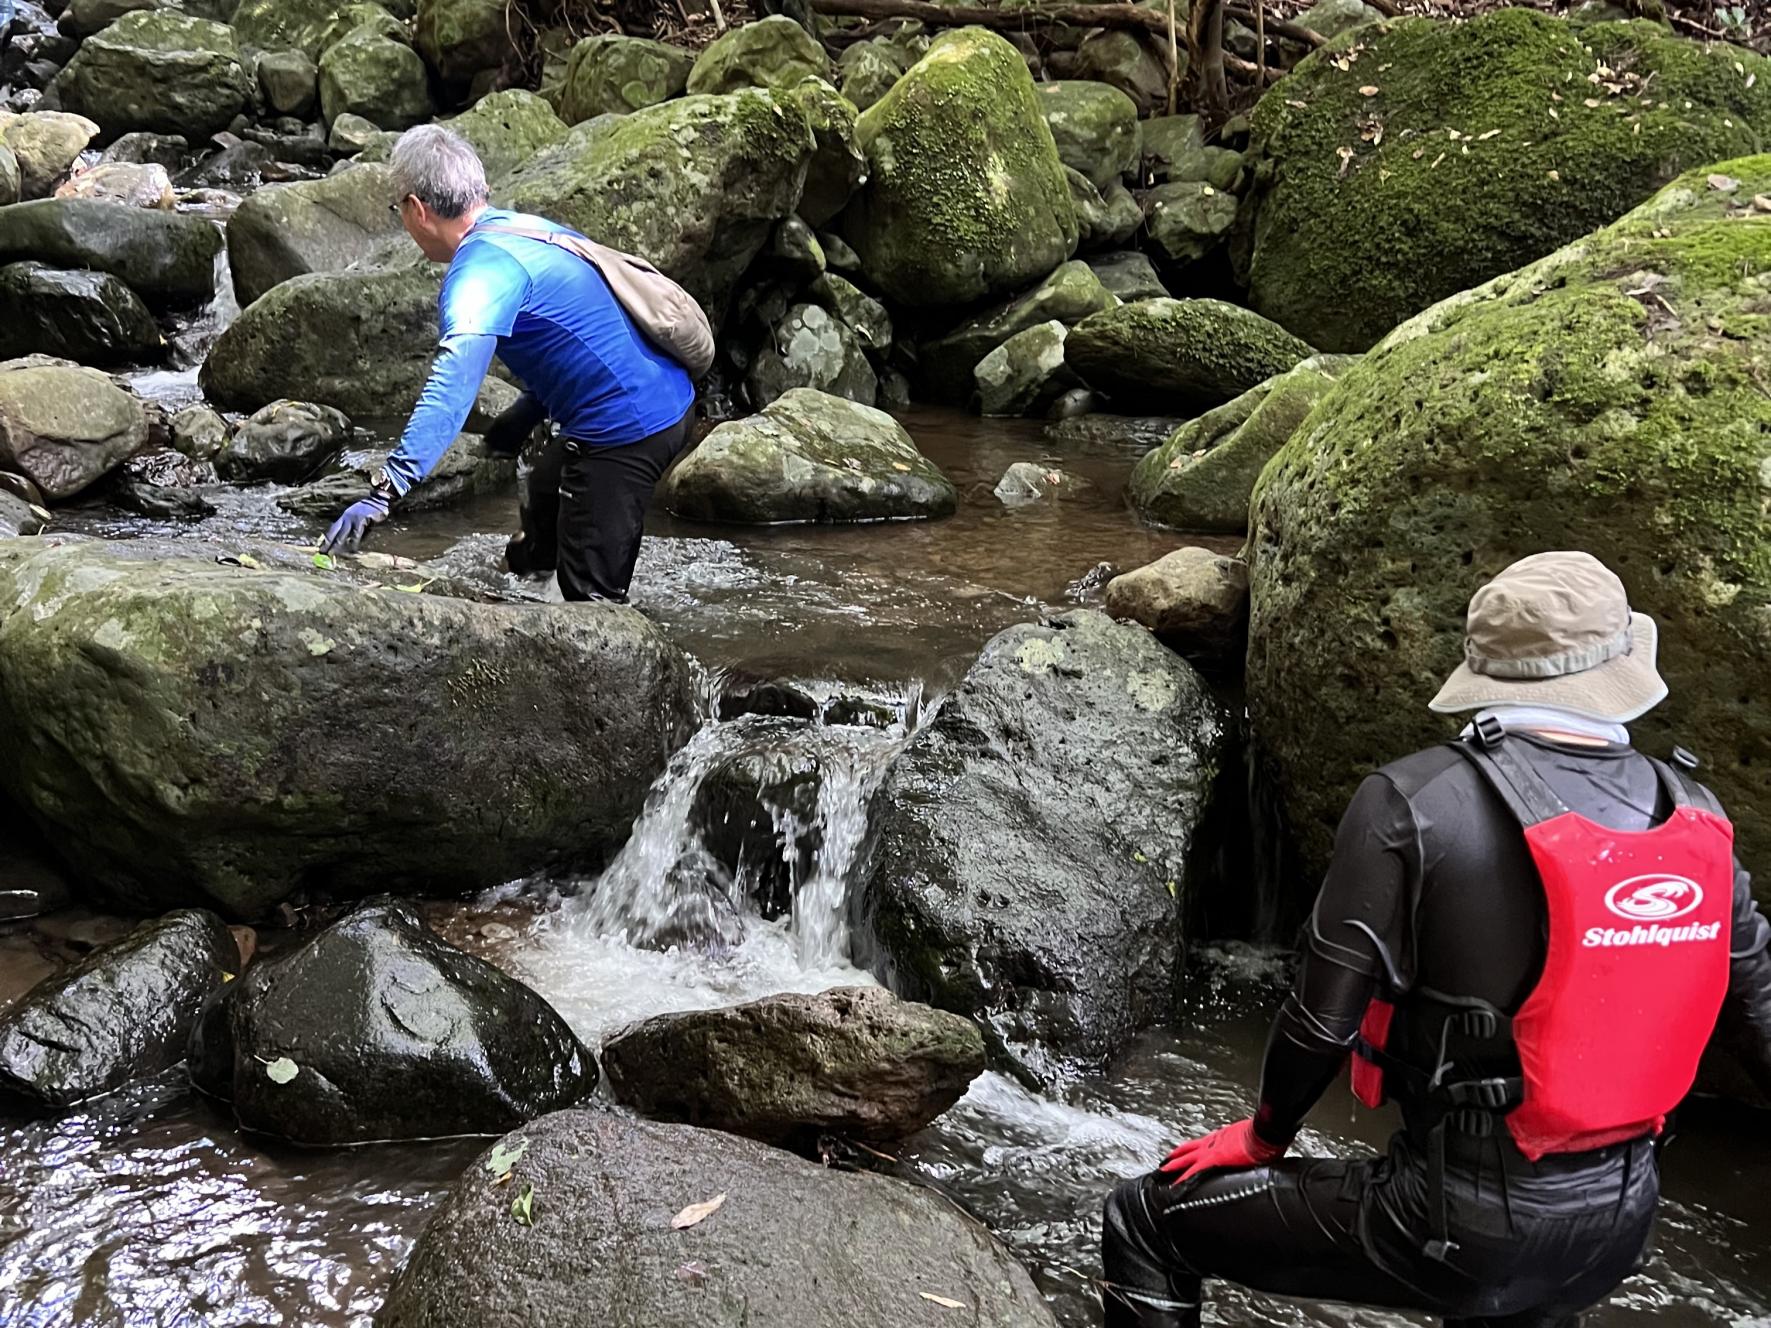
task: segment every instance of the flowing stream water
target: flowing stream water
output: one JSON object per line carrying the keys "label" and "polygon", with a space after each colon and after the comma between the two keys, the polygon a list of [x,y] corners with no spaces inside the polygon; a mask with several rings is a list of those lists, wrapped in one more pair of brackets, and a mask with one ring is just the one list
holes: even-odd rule
{"label": "flowing stream water", "polygon": [[[1135,448],[1048,444],[1030,427],[917,411],[908,420],[921,445],[962,488],[960,514],[930,525],[716,531],[654,520],[634,600],[709,671],[711,687],[746,677],[786,678],[820,700],[850,696],[874,723],[801,725],[750,717],[709,725],[671,762],[618,859],[594,882],[517,883],[479,899],[427,905],[438,931],[536,986],[593,1047],[622,1023],[654,1013],[874,980],[850,962],[847,897],[870,794],[894,757],[996,630],[1091,597],[1095,564],[1141,565],[1183,541],[1139,526],[1119,499]],[[464,1140],[308,1152],[244,1137],[172,1074],[57,1121],[5,1124],[0,1142],[0,1325],[10,1328],[367,1324],[429,1209],[484,1143]],[[1138,1039],[1112,1071],[1039,1092],[987,1073],[948,1115],[898,1149],[889,1169],[939,1187],[988,1223],[1027,1260],[1065,1325],[1093,1323],[1101,1197],[1116,1179],[1149,1168],[1172,1142],[1249,1111],[1266,1027],[1285,976],[1277,950],[1237,943],[1196,947],[1178,1018]],[[1692,1114],[1666,1160],[1667,1198],[1653,1262],[1592,1316],[1591,1325],[1771,1327],[1771,1142],[1756,1124],[1709,1111]],[[723,761],[770,752],[818,774],[816,803],[777,818],[783,862],[753,861],[731,879],[707,853],[697,794]],[[378,537],[382,549],[465,565],[490,563],[515,515],[508,496],[396,522]],[[1408,1316],[1290,1302],[1220,1287],[1212,1295],[1207,1322],[1257,1325],[1394,1325],[1421,1322]],[[316,528],[275,508],[276,490],[232,491],[216,516],[180,531],[222,546],[244,534],[311,542]],[[1091,484],[1075,498],[1008,510],[989,491],[1010,461],[1051,458]],[[1367,1150],[1382,1142],[1389,1119],[1356,1116],[1349,1096],[1336,1089],[1299,1143],[1306,1152]],[[63,513],[62,527],[121,538],[169,528],[99,507]],[[793,887],[792,910],[771,920],[753,902],[758,879],[784,869]],[[0,927],[0,974],[28,942],[28,926]],[[145,385],[177,398],[187,383],[175,372]],[[1248,852],[1245,860],[1275,870],[1270,853]],[[1265,903],[1240,913],[1273,922]]]}

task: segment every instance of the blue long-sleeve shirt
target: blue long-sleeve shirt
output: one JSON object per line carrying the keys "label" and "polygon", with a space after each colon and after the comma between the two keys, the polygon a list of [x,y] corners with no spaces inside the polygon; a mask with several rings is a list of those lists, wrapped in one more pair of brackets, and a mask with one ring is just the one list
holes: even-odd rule
{"label": "blue long-sleeve shirt", "polygon": [[563,229],[541,218],[487,208],[475,222],[451,263],[439,295],[440,351],[406,428],[386,467],[390,483],[401,496],[429,474],[464,425],[495,353],[513,370],[567,437],[593,446],[634,443],[677,422],[694,402],[694,385],[684,368],[640,333],[593,265],[554,245],[484,230],[502,224],[545,230]]}

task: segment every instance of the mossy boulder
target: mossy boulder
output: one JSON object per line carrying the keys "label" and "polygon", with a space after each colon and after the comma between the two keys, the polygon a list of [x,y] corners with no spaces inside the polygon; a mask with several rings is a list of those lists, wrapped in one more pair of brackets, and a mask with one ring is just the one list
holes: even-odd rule
{"label": "mossy boulder", "polygon": [[1084,80],[1062,80],[1036,84],[1044,119],[1051,130],[1062,162],[1084,174],[1099,189],[1136,170],[1140,158],[1138,107],[1127,95],[1110,85]]}
{"label": "mossy boulder", "polygon": [[860,110],[866,110],[885,96],[902,76],[907,67],[900,49],[877,39],[857,43],[844,51],[838,62],[838,80],[842,95]]}
{"label": "mossy boulder", "polygon": [[856,133],[858,111],[833,86],[819,78],[808,77],[778,93],[800,109],[813,133],[815,150],[809,166],[797,214],[813,227],[823,226],[839,214],[866,178],[867,158],[859,146]]}
{"label": "mossy boulder", "polygon": [[1145,195],[1144,210],[1150,250],[1174,266],[1184,266],[1208,257],[1225,243],[1239,215],[1237,198],[1203,181],[1178,181],[1157,186]]}
{"label": "mossy boulder", "polygon": [[1168,441],[1145,456],[1134,470],[1127,489],[1133,505],[1146,520],[1183,530],[1234,534],[1246,531],[1251,494],[1260,473],[1354,359],[1341,356],[1314,356],[1181,427]]}
{"label": "mossy boulder", "polygon": [[[1090,33],[1077,49],[1076,75],[1079,79],[1104,83],[1122,92],[1136,104],[1140,114],[1148,115],[1165,102],[1169,83],[1166,56],[1152,35],[1124,30],[1100,29]],[[1181,53],[1180,80],[1185,81],[1187,57],[1184,48]]]}
{"label": "mossy boulder", "polygon": [[877,377],[855,332],[821,305],[808,303],[792,306],[753,360],[746,380],[753,404],[762,408],[792,389],[809,388],[872,406],[877,395]]}
{"label": "mossy boulder", "polygon": [[1061,321],[1053,320],[1015,334],[980,360],[974,370],[977,406],[981,415],[1006,417],[1041,414],[1050,403],[1077,382],[1065,362],[1064,345],[1069,330]]}
{"label": "mossy boulder", "polygon": [[267,109],[278,116],[306,117],[314,108],[318,98],[318,73],[316,63],[301,51],[292,49],[263,52],[255,63],[256,78]]}
{"label": "mossy boulder", "polygon": [[1291,368],[1312,354],[1312,349],[1282,329],[1246,309],[1215,300],[1152,299],[1119,306],[1079,322],[1066,343],[1068,362],[1089,385],[1113,394],[1117,402],[1152,405],[1183,412],[1210,409]]}
{"label": "mossy boulder", "polygon": [[1152,178],[1159,182],[1166,181],[1175,164],[1191,153],[1201,151],[1205,146],[1201,118],[1195,114],[1153,117],[1142,122],[1140,137],[1143,163]]}
{"label": "mossy boulder", "polygon": [[1362,351],[1407,317],[1437,301],[1532,260],[1625,213],[1676,175],[1706,162],[1760,150],[1771,130],[1771,61],[1734,47],[1699,45],[1647,22],[1597,24],[1579,29],[1527,9],[1509,9],[1453,24],[1415,17],[1360,28],[1315,54],[1261,101],[1254,118],[1246,284],[1254,308],[1326,351]]}
{"label": "mossy boulder", "polygon": [[170,11],[133,11],[88,40],[52,84],[63,108],[97,121],[107,138],[134,131],[176,134],[198,142],[221,130],[251,105],[254,85],[242,62],[234,31],[230,26]]}
{"label": "mossy boulder", "polygon": [[215,258],[223,243],[219,231],[204,218],[91,199],[57,198],[27,202],[0,211],[0,263],[34,259],[56,267],[85,268],[109,273],[123,280],[153,308],[169,308],[207,303],[215,291]]}
{"label": "mossy boulder", "polygon": [[559,113],[568,124],[576,124],[609,113],[627,114],[682,96],[696,59],[692,53],[666,43],[619,35],[600,35],[581,40],[572,47],[560,94]]}
{"label": "mossy boulder", "polygon": [[814,281],[808,291],[810,298],[831,312],[854,332],[865,349],[881,354],[891,348],[894,335],[889,313],[881,303],[866,294],[844,278],[833,273],[826,273]]}
{"label": "mossy boulder", "polygon": [[0,359],[41,353],[91,365],[108,366],[157,360],[165,353],[166,343],[150,312],[124,282],[107,273],[56,269],[31,261],[0,266],[0,306],[7,314],[0,322]]}
{"label": "mossy boulder", "polygon": [[868,158],[869,180],[845,214],[844,233],[860,256],[869,282],[890,298],[912,307],[962,306],[1022,288],[1046,274],[1074,252],[1079,233],[1063,167],[1020,52],[999,36],[974,28],[945,34],[883,99],[859,116],[857,137]]}
{"label": "mossy boulder", "polygon": [[22,173],[18,159],[13,150],[0,141],[0,207],[8,206],[19,201],[22,193]]}
{"label": "mossy boulder", "polygon": [[499,71],[519,58],[507,12],[507,0],[419,0],[414,28],[417,48],[452,97],[463,97],[481,74]]}
{"label": "mossy boulder", "polygon": [[329,124],[343,114],[359,115],[385,130],[401,130],[428,119],[433,112],[428,75],[421,57],[406,44],[366,26],[335,44],[322,57],[319,66],[319,90],[322,113]]}
{"label": "mossy boulder", "polygon": [[812,389],[788,391],[757,415],[721,425],[675,468],[663,486],[663,498],[669,510],[691,519],[761,524],[788,522],[843,522],[936,517],[952,514],[958,504],[954,487],[931,461],[922,455],[902,425],[880,410]]}
{"label": "mossy boulder", "polygon": [[100,130],[95,120],[66,112],[45,111],[20,114],[0,111],[0,145],[9,150],[15,160],[18,178],[12,202],[47,197]]}
{"label": "mossy boulder", "polygon": [[719,95],[750,87],[783,89],[792,86],[807,76],[829,79],[833,72],[827,53],[799,23],[784,15],[775,15],[732,28],[707,47],[696,60],[687,82],[687,91],[693,95]]}
{"label": "mossy boulder", "polygon": [[1771,596],[1771,540],[1764,515],[1771,448],[1766,311],[1771,308],[1771,220],[1752,200],[1771,191],[1771,156],[1700,168],[1615,224],[1522,269],[1443,302],[1397,328],[1330,391],[1264,472],[1253,502],[1249,700],[1257,735],[1306,856],[1300,881],[1325,861],[1336,822],[1359,780],[1380,765],[1451,735],[1456,724],[1426,711],[1426,702],[1460,659],[1464,610],[1474,589],[1517,558],[1546,549],[1584,549],[1617,571],[1634,605],[1661,624],[1659,667],[1671,687],[1667,702],[1631,726],[1644,749],[1665,753],[1675,741],[1700,754],[1703,777],[1729,806],[1743,862],[1771,853],[1771,689],[1762,684]]}
{"label": "mossy boulder", "polygon": [[727,96],[689,96],[613,120],[586,122],[509,176],[494,194],[517,209],[545,215],[615,247],[647,258],[693,293],[718,323],[738,281],[780,220],[793,214],[799,202],[815,140],[804,115],[793,101],[754,88]]}
{"label": "mossy boulder", "polygon": [[242,46],[264,51],[297,50],[316,64],[331,44],[371,19],[375,10],[392,20],[393,16],[384,6],[360,0],[348,4],[340,0],[242,0],[230,21]]}
{"label": "mossy boulder", "polygon": [[563,141],[569,128],[542,97],[522,89],[508,89],[483,96],[468,110],[445,121],[447,127],[467,139],[481,159],[489,179],[494,185],[542,150]]}
{"label": "mossy boulder", "polygon": [[932,400],[949,404],[964,403],[973,388],[972,371],[985,356],[1016,334],[1054,319],[1070,327],[1093,315],[1117,307],[1118,299],[1106,290],[1087,263],[1077,260],[1060,265],[1032,290],[961,325],[951,332],[924,345],[919,356],[922,394]]}
{"label": "mossy boulder", "polygon": [[401,234],[400,221],[388,211],[392,195],[391,171],[384,165],[366,164],[353,166],[321,179],[264,187],[245,199],[227,222],[226,235],[235,294],[243,309],[282,282],[310,272],[343,269],[376,253],[378,248]]}
{"label": "mossy boulder", "polygon": [[147,415],[140,403],[101,372],[35,354],[24,359],[0,363],[0,468],[26,477],[50,501],[67,498],[93,485],[146,445],[149,431]]}
{"label": "mossy boulder", "polygon": [[[135,908],[204,900],[228,916],[255,916],[297,890],[322,886],[333,894],[475,890],[571,859],[597,864],[626,838],[649,785],[697,723],[690,663],[641,614],[617,605],[500,605],[399,590],[349,566],[319,572],[304,551],[250,544],[257,567],[217,565],[212,547],[181,553],[148,540],[45,546],[26,540],[0,547],[0,716],[10,737],[0,787],[32,816],[90,887]],[[339,741],[339,715],[377,738],[372,744]]]}

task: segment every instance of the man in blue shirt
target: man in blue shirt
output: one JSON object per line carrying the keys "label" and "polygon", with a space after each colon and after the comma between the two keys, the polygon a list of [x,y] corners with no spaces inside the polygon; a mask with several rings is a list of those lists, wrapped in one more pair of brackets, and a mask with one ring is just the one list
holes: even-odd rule
{"label": "man in blue shirt", "polygon": [[690,438],[695,389],[686,370],[638,329],[592,264],[555,245],[509,231],[561,231],[552,221],[490,208],[483,167],[470,144],[443,126],[429,125],[404,133],[392,153],[391,167],[402,224],[429,260],[450,264],[439,296],[440,350],[399,444],[373,482],[371,497],[352,505],[329,529],[321,548],[354,551],[367,531],[431,471],[463,427],[495,353],[528,389],[488,430],[485,443],[494,451],[515,452],[545,417],[558,428],[530,477],[522,530],[507,552],[513,571],[556,569],[562,594],[567,600],[626,600],[653,488]]}

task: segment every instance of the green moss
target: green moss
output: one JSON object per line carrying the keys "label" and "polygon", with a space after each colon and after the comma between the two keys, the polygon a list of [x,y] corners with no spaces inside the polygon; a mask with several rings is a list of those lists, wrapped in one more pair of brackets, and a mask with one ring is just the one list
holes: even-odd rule
{"label": "green moss", "polygon": [[[1767,523],[1765,469],[1771,454],[1771,347],[1761,331],[1771,304],[1771,216],[1714,199],[1702,170],[1615,226],[1409,321],[1376,349],[1323,400],[1261,477],[1251,531],[1253,594],[1249,675],[1251,711],[1313,865],[1322,862],[1344,801],[1369,769],[1446,736],[1446,724],[1423,707],[1460,656],[1460,624],[1471,591],[1512,559],[1547,548],[1584,548],[1623,577],[1634,605],[1659,621],[1669,702],[1632,728],[1650,751],[1681,741],[1705,758],[1705,775],[1734,813],[1747,860],[1771,848],[1771,695],[1758,683],[1771,642],[1771,523]],[[1744,181],[1766,170],[1762,158],[1713,168]]]}
{"label": "green moss", "polygon": [[692,95],[717,95],[751,87],[786,88],[808,76],[827,78],[833,73],[827,53],[798,22],[784,15],[775,15],[732,28],[703,51],[688,77],[687,88]]}
{"label": "green moss", "polygon": [[1771,129],[1771,62],[1735,47],[1701,47],[1645,22],[1601,24],[1579,30],[1529,10],[1505,10],[1454,26],[1417,18],[1360,28],[1315,54],[1259,104],[1254,119],[1250,290],[1254,306],[1324,349],[1361,350],[1416,310],[1541,255],[1619,216],[1684,169],[1760,148]]}
{"label": "green moss", "polygon": [[1212,408],[1291,368],[1312,354],[1311,348],[1281,328],[1246,309],[1215,300],[1152,299],[1128,304],[1094,315],[1077,325],[1066,345],[1068,362],[1091,385],[1115,395],[1122,402],[1184,412]]}

